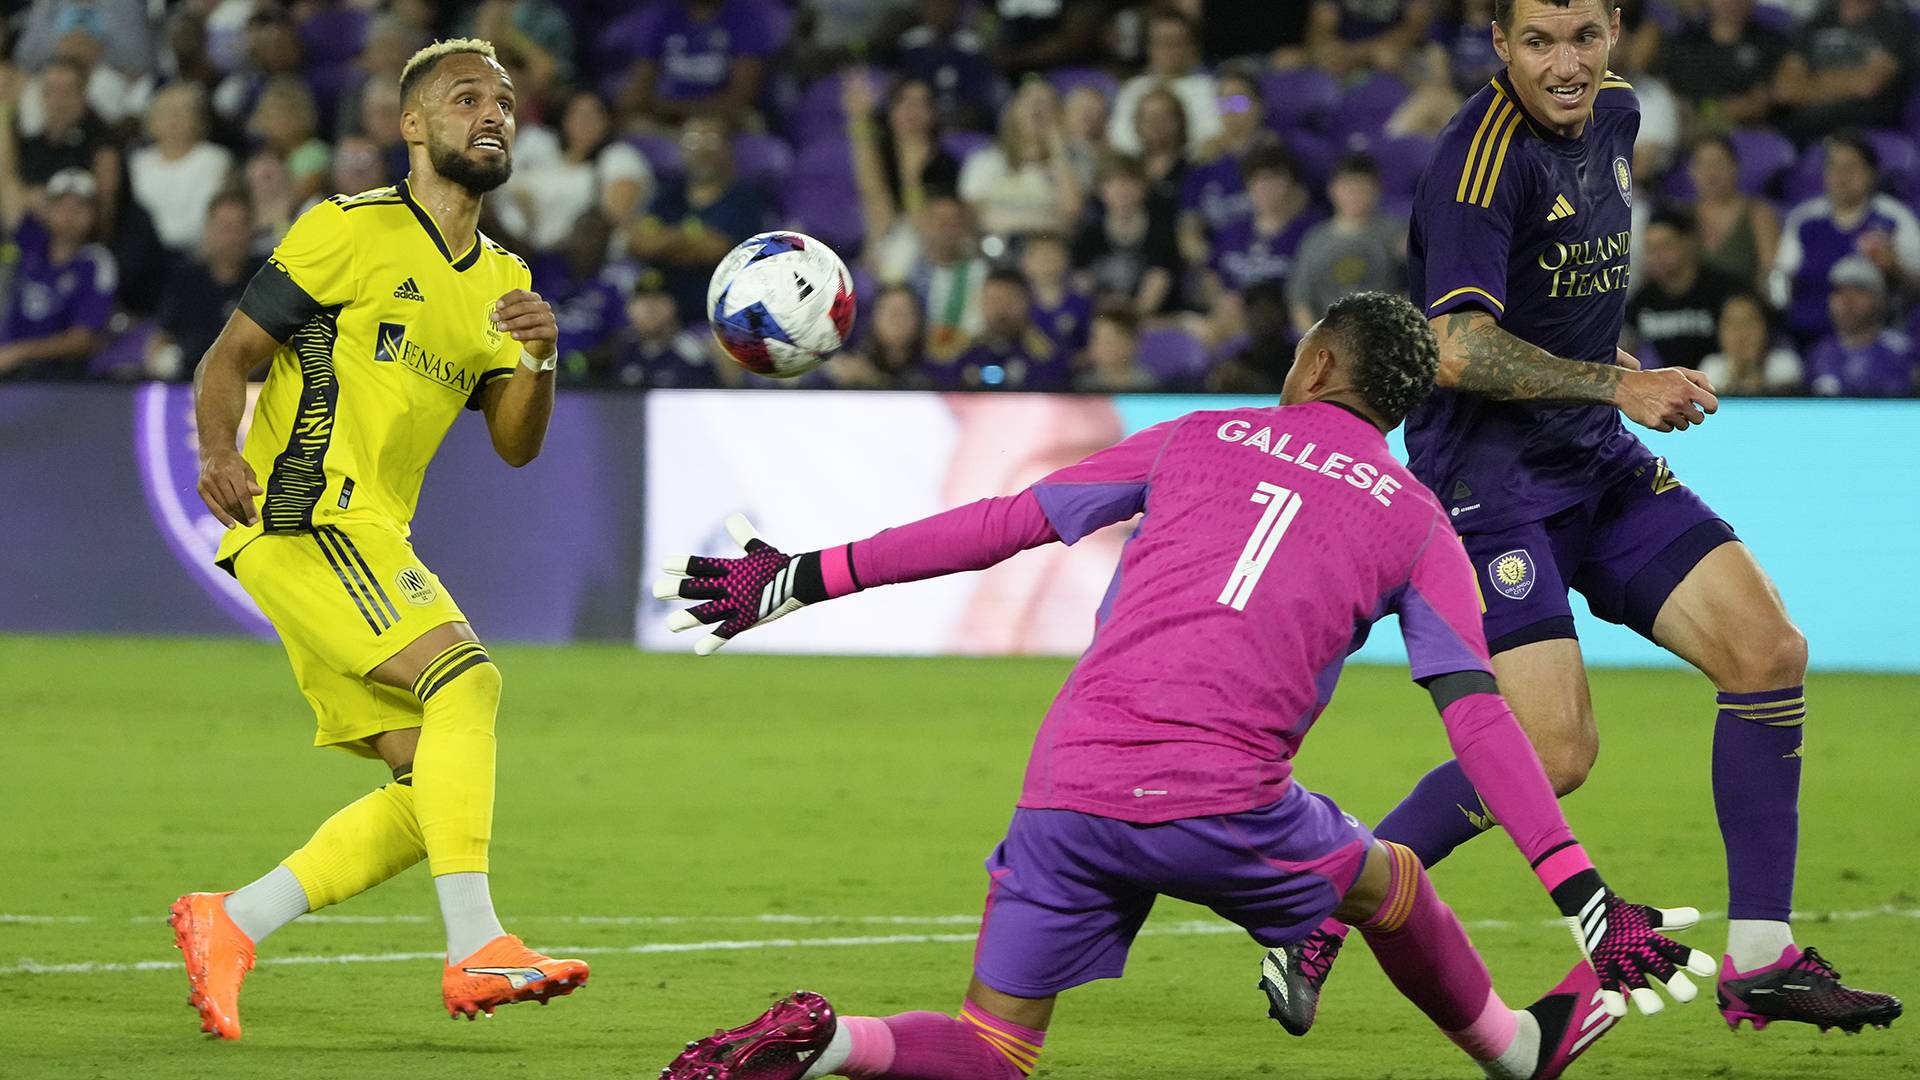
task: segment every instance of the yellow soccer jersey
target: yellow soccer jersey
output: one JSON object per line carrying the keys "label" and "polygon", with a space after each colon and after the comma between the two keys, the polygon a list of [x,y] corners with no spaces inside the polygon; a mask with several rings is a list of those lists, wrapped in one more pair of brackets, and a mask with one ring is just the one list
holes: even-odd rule
{"label": "yellow soccer jersey", "polygon": [[299,217],[245,294],[239,307],[279,341],[243,451],[266,494],[256,498],[260,521],[228,531],[216,556],[224,563],[261,532],[301,533],[323,524],[373,519],[391,524],[406,534],[426,467],[463,407],[479,409],[484,386],[515,371],[523,345],[490,325],[491,306],[507,291],[531,287],[527,264],[482,234],[465,252],[451,252],[433,219],[402,184],[324,201]]}

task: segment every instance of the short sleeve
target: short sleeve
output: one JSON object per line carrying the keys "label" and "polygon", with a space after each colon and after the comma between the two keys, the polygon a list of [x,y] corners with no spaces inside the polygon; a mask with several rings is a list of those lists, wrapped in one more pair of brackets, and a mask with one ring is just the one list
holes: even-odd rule
{"label": "short sleeve", "polygon": [[1446,521],[1437,516],[1433,519],[1431,536],[1415,562],[1408,584],[1403,588],[1397,606],[1413,679],[1418,680],[1459,671],[1492,671],[1483,629],[1479,585],[1462,543]]}
{"label": "short sleeve", "polygon": [[1478,305],[1504,316],[1508,266],[1513,227],[1525,195],[1524,165],[1513,152],[1521,136],[1522,112],[1504,97],[1495,93],[1477,122],[1462,128],[1436,148],[1414,209],[1414,228],[1423,258],[1423,281],[1410,282],[1413,297],[1429,318],[1466,306]]}
{"label": "short sleeve", "polygon": [[1044,477],[1031,488],[1058,537],[1069,545],[1105,526],[1128,519],[1143,511],[1151,473],[1179,420],[1151,426],[1110,447]]}
{"label": "short sleeve", "polygon": [[960,168],[958,180],[958,192],[962,200],[970,203],[977,202],[987,197],[990,188],[1003,177],[1006,171],[1006,159],[998,147],[988,146],[980,149],[969,155]]}
{"label": "short sleeve", "polygon": [[331,201],[322,201],[297,219],[272,254],[269,266],[276,266],[322,308],[351,302],[355,293],[353,230],[348,226],[346,211]]}

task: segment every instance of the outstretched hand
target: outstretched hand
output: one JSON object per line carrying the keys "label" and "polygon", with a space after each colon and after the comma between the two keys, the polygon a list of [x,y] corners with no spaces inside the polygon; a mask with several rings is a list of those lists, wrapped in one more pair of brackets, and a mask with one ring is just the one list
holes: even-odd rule
{"label": "outstretched hand", "polygon": [[744,557],[731,559],[684,555],[668,556],[663,567],[667,575],[656,580],[653,591],[656,598],[708,601],[695,607],[670,612],[665,623],[675,633],[701,625],[720,624],[695,644],[696,655],[709,656],[739,632],[773,621],[807,604],[795,595],[804,556],[788,556],[764,541],[744,515],[735,513],[726,520],[727,532],[745,551]]}
{"label": "outstretched hand", "polygon": [[1712,976],[1717,968],[1712,956],[1664,936],[1662,932],[1688,929],[1698,922],[1699,912],[1692,908],[1659,909],[1622,900],[1601,882],[1577,913],[1565,918],[1599,978],[1603,1005],[1611,1017],[1625,1017],[1629,997],[1644,1016],[1662,1012],[1665,1003],[1649,984],[1658,982],[1677,1003],[1690,1003],[1699,993],[1687,973],[1702,977]]}

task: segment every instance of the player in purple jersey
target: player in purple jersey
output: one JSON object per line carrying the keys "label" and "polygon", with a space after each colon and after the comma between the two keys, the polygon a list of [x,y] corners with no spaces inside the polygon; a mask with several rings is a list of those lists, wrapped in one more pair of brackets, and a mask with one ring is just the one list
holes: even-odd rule
{"label": "player in purple jersey", "polygon": [[[1442,133],[1416,194],[1409,243],[1410,289],[1439,334],[1440,388],[1406,421],[1410,468],[1439,498],[1465,545],[1484,595],[1484,629],[1499,682],[1559,794],[1578,788],[1597,756],[1598,735],[1566,590],[1580,589],[1596,616],[1627,625],[1702,670],[1720,691],[1712,761],[1715,802],[1728,859],[1730,932],[1717,988],[1727,1022],[1795,1020],[1850,1030],[1890,1023],[1902,1010],[1897,998],[1845,988],[1816,952],[1795,946],[1788,926],[1797,841],[1806,646],[1768,577],[1730,529],[1621,423],[1621,416],[1662,432],[1701,423],[1718,405],[1705,376],[1682,367],[1645,370],[1615,347],[1622,326],[1630,238],[1631,156],[1639,119],[1632,87],[1606,69],[1621,26],[1611,0],[1497,0],[1492,37],[1506,69],[1467,102]],[[1378,835],[1412,847],[1428,866],[1498,820],[1457,761],[1432,771],[1381,824]],[[1309,961],[1338,940],[1331,926],[1302,947]]]}
{"label": "player in purple jersey", "polygon": [[[1438,504],[1388,453],[1385,434],[1431,388],[1438,347],[1422,317],[1405,299],[1374,293],[1341,300],[1302,342],[1278,407],[1203,411],[1140,432],[1009,497],[988,499],[828,550],[789,557],[764,543],[737,514],[728,528],[748,553],[742,559],[672,558],[654,594],[707,601],[667,619],[673,630],[719,624],[695,649],[708,655],[735,634],[812,603],[879,585],[986,567],[1043,542],[1072,543],[1106,525],[1142,515],[1098,613],[1098,632],[1040,726],[1009,834],[987,861],[990,881],[971,983],[959,1018],[924,1011],[887,1017],[839,1017],[819,994],[797,993],[754,1022],[696,1042],[662,1073],[678,1080],[795,1080],[835,1074],[877,1080],[1017,1080],[1033,1070],[1059,992],[1122,972],[1128,948],[1160,893],[1207,905],[1280,953],[1268,975],[1277,1017],[1304,1031],[1318,996],[1287,950],[1332,912],[1355,919],[1393,983],[1493,1077],[1551,1077],[1625,1013],[1624,989],[1647,1012],[1662,1007],[1649,978],[1689,1001],[1694,991],[1677,963],[1707,975],[1713,961],[1654,932],[1696,919],[1690,908],[1664,912],[1621,901],[1607,890],[1560,814],[1546,777],[1496,690],[1480,631],[1471,569]],[[1291,778],[1291,759],[1332,696],[1344,659],[1389,611],[1400,616],[1415,677],[1432,693],[1451,740],[1592,958],[1526,1012],[1505,1007],[1462,929],[1405,847],[1377,842],[1357,820]]]}

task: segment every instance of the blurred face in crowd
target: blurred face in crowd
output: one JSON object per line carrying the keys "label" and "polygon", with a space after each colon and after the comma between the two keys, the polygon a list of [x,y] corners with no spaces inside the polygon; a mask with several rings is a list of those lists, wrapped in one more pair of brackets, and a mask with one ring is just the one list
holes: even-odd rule
{"label": "blurred face in crowd", "polygon": [[1884,299],[1867,289],[1850,285],[1832,288],[1829,297],[1829,313],[1837,331],[1844,337],[1856,337],[1868,334],[1880,328],[1884,311]]}
{"label": "blurred face in crowd", "polygon": [[403,21],[391,16],[383,16],[373,21],[363,48],[356,60],[357,66],[380,77],[398,80],[408,59],[416,49],[415,38]]}
{"label": "blurred face in crowd", "polygon": [[1113,320],[1106,318],[1098,318],[1093,323],[1089,331],[1088,350],[1089,361],[1097,368],[1111,370],[1124,368],[1133,360],[1137,342],[1136,338]]}
{"label": "blurred face in crowd", "polygon": [[1605,10],[1604,0],[1570,0],[1566,7],[1557,7],[1545,0],[1516,0],[1510,26],[1493,28],[1494,45],[1527,112],[1564,137],[1577,137],[1585,127],[1620,29],[1618,12]]}
{"label": "blurred face in crowd", "polygon": [[723,123],[713,118],[697,117],[684,122],[681,138],[681,149],[689,180],[698,183],[717,183],[723,181],[731,169],[732,158]]}
{"label": "blurred face in crowd", "polygon": [[1194,65],[1194,43],[1185,23],[1175,19],[1154,19],[1149,23],[1146,49],[1149,69],[1154,75],[1164,78],[1174,78],[1187,74]]}
{"label": "blurred face in crowd", "polygon": [[248,55],[255,69],[268,74],[297,74],[302,70],[304,60],[302,44],[294,27],[285,23],[264,23],[248,27],[246,34]]}
{"label": "blurred face in crowd", "polygon": [[906,357],[914,355],[919,346],[920,320],[917,301],[912,293],[904,287],[895,286],[886,289],[875,302],[870,331],[881,355]]}
{"label": "blurred face in crowd", "polygon": [[1064,245],[1056,239],[1050,238],[1029,238],[1021,257],[1021,269],[1030,281],[1037,283],[1057,283],[1063,280],[1069,265],[1068,253]]}
{"label": "blurred face in crowd", "polygon": [[384,161],[376,144],[365,136],[344,136],[338,142],[332,166],[335,187],[342,193],[353,194],[384,186],[388,183]]}
{"label": "blurred face in crowd", "polygon": [[1001,338],[1013,338],[1024,332],[1030,323],[1030,306],[1026,290],[1010,282],[990,280],[983,285],[980,297],[981,311],[988,333]]}
{"label": "blurred face in crowd", "polygon": [[1764,354],[1767,342],[1767,325],[1764,313],[1756,300],[1748,296],[1736,296],[1725,303],[1716,329],[1720,351],[1735,365],[1757,363]]}
{"label": "blurred face in crowd", "polygon": [[1067,98],[1064,105],[1064,121],[1069,137],[1085,141],[1100,141],[1107,125],[1108,111],[1107,102],[1099,92],[1091,87],[1083,86],[1074,90]]}
{"label": "blurred face in crowd", "polygon": [[1335,175],[1329,183],[1328,196],[1338,216],[1350,220],[1368,218],[1377,209],[1381,195],[1380,181],[1375,177],[1365,173],[1344,172]]}
{"label": "blurred face in crowd", "polygon": [[148,111],[146,119],[147,130],[164,151],[184,152],[202,137],[202,125],[196,96],[192,89],[184,85],[177,85],[156,95]]}
{"label": "blurred face in crowd", "polygon": [[1824,187],[1828,197],[1841,209],[1853,209],[1864,203],[1872,193],[1875,183],[1874,170],[1856,148],[1846,144],[1832,143],[1827,146],[1823,174]]}
{"label": "blurred face in crowd", "polygon": [[274,154],[263,151],[254,155],[247,164],[246,177],[252,204],[261,211],[288,201],[292,193],[292,182],[284,161]]}
{"label": "blurred face in crowd", "polygon": [[1145,207],[1146,185],[1140,178],[1123,173],[1115,173],[1102,180],[1100,186],[1100,198],[1110,214],[1117,213],[1128,214],[1137,213]]}
{"label": "blurred face in crowd", "polygon": [[648,292],[635,295],[628,303],[628,315],[636,330],[645,338],[656,340],[669,337],[678,330],[675,324],[675,305],[671,296],[661,292]]}
{"label": "blurred face in crowd", "polygon": [[1707,0],[1706,7],[1710,18],[1716,21],[1727,23],[1744,23],[1751,14],[1754,5],[1753,0]]}
{"label": "blurred face in crowd", "polygon": [[1256,214],[1261,217],[1271,219],[1291,215],[1297,186],[1294,179],[1285,172],[1262,169],[1253,173],[1245,182],[1247,194]]}
{"label": "blurred face in crowd", "polygon": [[42,95],[48,130],[54,133],[64,132],[78,125],[84,116],[86,109],[85,89],[78,72],[64,64],[48,65],[43,76]]}
{"label": "blurred face in crowd", "polygon": [[1689,163],[1689,173],[1699,197],[1710,200],[1723,198],[1734,192],[1738,176],[1738,165],[1725,146],[1717,142],[1707,141],[1696,148]]}
{"label": "blurred face in crowd", "polygon": [[401,109],[397,85],[382,82],[371,85],[364,92],[361,105],[361,119],[364,132],[380,146],[390,146],[400,140],[400,123]]}
{"label": "blurred face in crowd", "polygon": [[46,202],[42,214],[45,227],[55,244],[65,247],[77,246],[86,242],[93,229],[95,214],[92,199],[72,193],[54,197]]}
{"label": "blurred face in crowd", "polygon": [[1671,291],[1680,291],[1689,283],[1685,280],[1697,269],[1698,258],[1694,239],[1665,222],[1656,222],[1647,227],[1644,238],[1646,271],[1654,281]]}
{"label": "blurred face in crowd", "polygon": [[612,133],[611,119],[606,106],[595,93],[586,92],[577,94],[569,101],[562,123],[564,140],[569,157],[590,153],[600,147]]}
{"label": "blurred face in crowd", "polygon": [[902,83],[894,92],[888,104],[888,122],[897,139],[903,137],[923,140],[929,138],[934,128],[935,116],[931,90],[926,83],[916,79]]}
{"label": "blurred face in crowd", "polygon": [[269,147],[284,155],[304,143],[311,133],[306,112],[287,94],[269,92],[261,96],[249,127],[261,136]]}
{"label": "blurred face in crowd", "polygon": [[1146,153],[1172,152],[1183,146],[1186,137],[1183,109],[1176,98],[1166,91],[1152,91],[1142,98],[1137,107],[1135,119],[1136,132]]}
{"label": "blurred face in crowd", "polygon": [[1857,25],[1865,21],[1875,13],[1879,6],[1878,0],[1840,0],[1837,13],[1841,22],[1848,25]]}
{"label": "blurred face in crowd", "polygon": [[1216,101],[1225,138],[1228,143],[1235,146],[1241,146],[1259,130],[1263,116],[1263,106],[1256,86],[1237,76],[1230,76],[1219,81],[1217,90]]}
{"label": "blurred face in crowd", "polygon": [[233,264],[244,260],[248,252],[252,231],[249,209],[245,204],[236,200],[224,199],[213,204],[209,210],[202,247],[209,262]]}
{"label": "blurred face in crowd", "polygon": [[965,257],[971,241],[970,230],[965,207],[955,197],[930,198],[920,212],[921,239],[929,257],[936,263],[945,264],[956,262]]}

